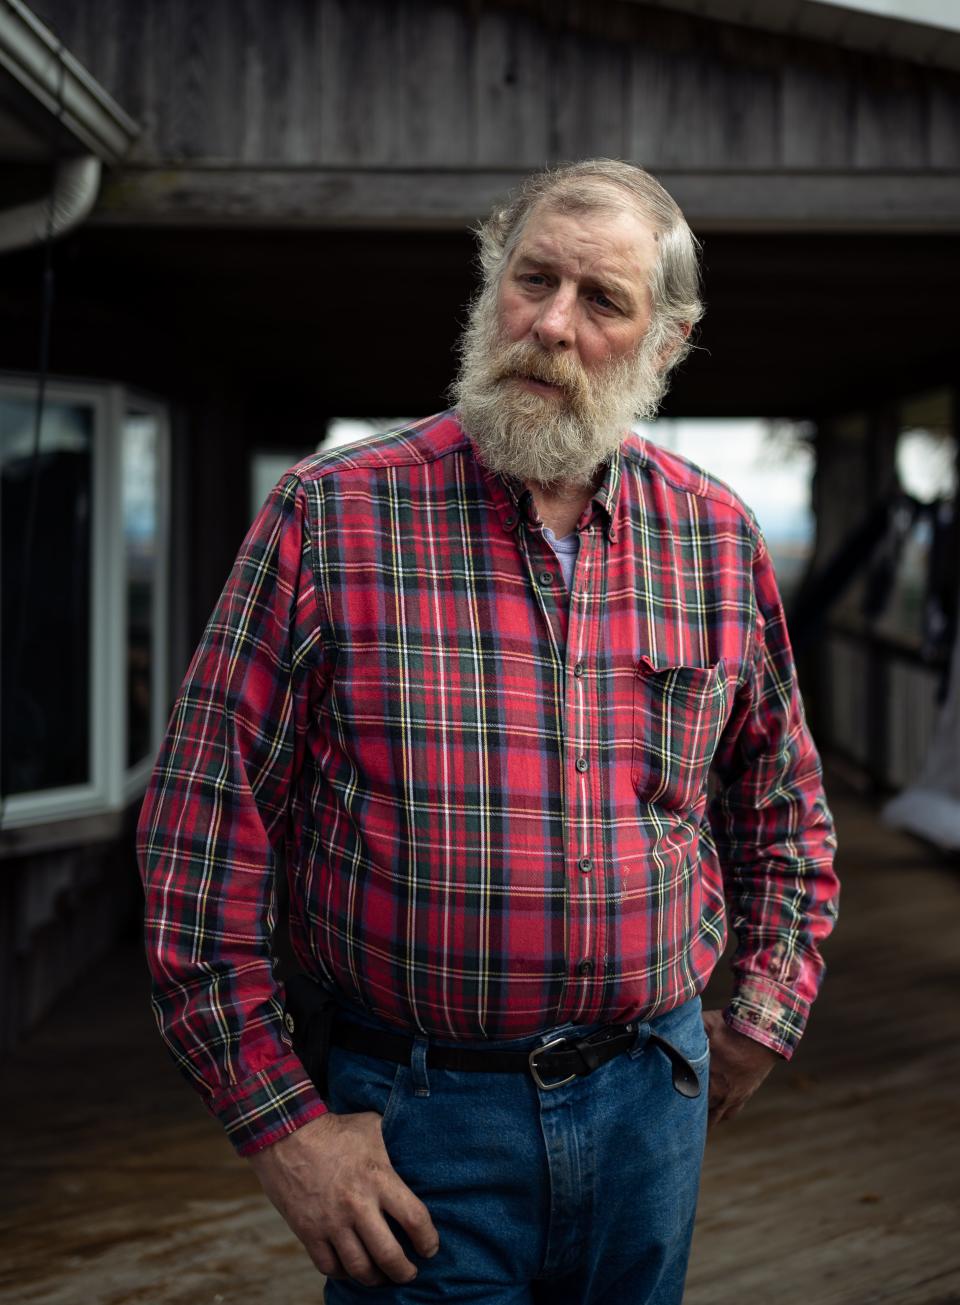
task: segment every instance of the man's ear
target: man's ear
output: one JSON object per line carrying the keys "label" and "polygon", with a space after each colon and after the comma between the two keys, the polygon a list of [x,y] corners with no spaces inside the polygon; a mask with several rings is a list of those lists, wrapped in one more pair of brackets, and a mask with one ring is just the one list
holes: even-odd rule
{"label": "man's ear", "polygon": [[665,370],[670,364],[674,356],[680,347],[682,342],[688,338],[692,329],[692,322],[681,322],[678,328],[679,338],[675,338],[668,342],[659,352],[660,370]]}

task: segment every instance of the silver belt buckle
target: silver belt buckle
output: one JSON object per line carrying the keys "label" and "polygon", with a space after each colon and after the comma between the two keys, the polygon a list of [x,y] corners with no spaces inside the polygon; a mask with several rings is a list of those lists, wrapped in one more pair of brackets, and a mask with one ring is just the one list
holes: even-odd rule
{"label": "silver belt buckle", "polygon": [[539,1073],[534,1058],[541,1053],[548,1051],[552,1048],[567,1044],[568,1038],[558,1037],[531,1050],[528,1057],[530,1071],[536,1085],[542,1090],[553,1090],[571,1083],[578,1075],[572,1074],[565,1078],[551,1083],[544,1082]]}

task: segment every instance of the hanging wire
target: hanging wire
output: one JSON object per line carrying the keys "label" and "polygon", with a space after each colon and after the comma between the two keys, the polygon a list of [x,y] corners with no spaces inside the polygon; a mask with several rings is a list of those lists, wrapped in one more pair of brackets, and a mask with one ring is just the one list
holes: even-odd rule
{"label": "hanging wire", "polygon": [[[19,618],[15,626],[9,683],[15,693],[23,663],[25,647],[39,498],[42,430],[45,410],[55,286],[53,250],[58,177],[62,155],[62,124],[64,113],[64,89],[65,73],[64,46],[58,42],[56,52],[58,70],[55,119],[52,134],[52,166],[53,174],[43,244],[43,262],[41,284],[41,319],[30,472],[23,538],[24,556],[20,574],[21,585]],[[6,799],[3,783],[0,776],[0,828],[2,828]]]}

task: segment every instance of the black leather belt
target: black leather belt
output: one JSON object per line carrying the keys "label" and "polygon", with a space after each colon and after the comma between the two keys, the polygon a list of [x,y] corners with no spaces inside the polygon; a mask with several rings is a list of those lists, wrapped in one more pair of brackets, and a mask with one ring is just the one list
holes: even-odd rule
{"label": "black leather belt", "polygon": [[[426,1062],[428,1067],[473,1072],[529,1072],[540,1090],[554,1090],[590,1073],[636,1044],[637,1024],[609,1025],[583,1038],[557,1038],[528,1051],[490,1050],[428,1044]],[[333,1025],[331,1043],[341,1048],[402,1064],[409,1064],[414,1043],[411,1037],[337,1019]],[[698,1097],[701,1090],[696,1072],[682,1054],[652,1032],[647,1041],[662,1050],[671,1062],[674,1088],[686,1097]]]}

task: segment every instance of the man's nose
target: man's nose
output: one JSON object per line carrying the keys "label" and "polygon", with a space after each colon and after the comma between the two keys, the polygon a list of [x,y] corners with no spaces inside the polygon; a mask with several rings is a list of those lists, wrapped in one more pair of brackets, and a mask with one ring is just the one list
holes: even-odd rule
{"label": "man's nose", "polygon": [[575,340],[576,289],[560,286],[542,304],[541,311],[534,324],[533,332],[539,343],[546,349],[552,351],[564,351],[572,348]]}

